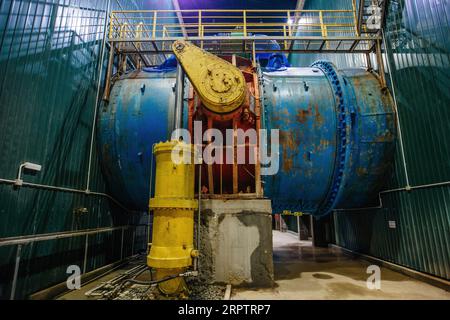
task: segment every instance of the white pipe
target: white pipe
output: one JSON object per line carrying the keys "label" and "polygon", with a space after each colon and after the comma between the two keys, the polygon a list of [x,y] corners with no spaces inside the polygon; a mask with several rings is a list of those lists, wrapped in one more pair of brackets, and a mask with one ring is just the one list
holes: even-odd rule
{"label": "white pipe", "polygon": [[[22,182],[20,186],[38,188],[50,190],[67,192],[83,194],[88,195],[100,196],[105,197],[109,199],[115,203],[120,207],[126,211],[131,212],[133,212],[133,210],[127,208],[123,205],[117,200],[111,196],[105,193],[95,192],[87,190],[76,189],[63,187],[59,187],[48,185],[38,184],[26,182]],[[18,182],[15,180],[4,179],[0,178],[0,183],[10,184],[14,185]]]}
{"label": "white pipe", "polygon": [[399,136],[399,142],[402,160],[404,169],[406,184],[406,188],[410,187],[409,175],[408,174],[406,159],[404,149],[403,139],[400,121],[399,118],[398,108],[394,82],[393,83],[392,71],[389,60],[389,56],[387,50],[388,46],[386,45],[386,41],[383,29],[381,29],[382,33],[382,37],[385,48],[386,54],[385,53],[386,59],[386,63],[388,70],[388,72],[390,79],[392,91],[394,103],[395,115]]}
{"label": "white pipe", "polygon": [[410,191],[419,189],[423,189],[432,187],[436,187],[450,185],[450,181],[445,181],[443,182],[433,183],[414,186],[407,186],[399,188],[391,189],[382,191],[378,193],[379,202],[379,206],[367,207],[357,208],[339,209],[335,209],[332,211],[349,211],[370,210],[379,209],[383,208],[383,205],[381,195],[384,194],[403,191]]}

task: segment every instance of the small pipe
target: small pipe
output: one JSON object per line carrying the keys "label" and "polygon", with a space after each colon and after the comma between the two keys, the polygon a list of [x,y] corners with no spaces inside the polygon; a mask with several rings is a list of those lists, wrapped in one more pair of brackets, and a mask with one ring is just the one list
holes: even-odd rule
{"label": "small pipe", "polygon": [[20,186],[24,183],[23,182],[21,178],[23,168],[25,164],[23,163],[19,166],[18,173],[15,183],[14,181],[15,186],[16,185]]}
{"label": "small pipe", "polygon": [[95,234],[114,231],[116,230],[127,229],[134,226],[128,225],[123,226],[115,227],[109,227],[93,229],[87,229],[80,231],[72,232],[74,231],[67,231],[51,233],[34,235],[30,235],[14,237],[0,238],[0,247],[5,246],[13,245],[26,244],[35,242],[53,240],[86,235]]}
{"label": "small pipe", "polygon": [[390,79],[393,97],[394,102],[395,114],[396,122],[399,134],[399,141],[402,160],[403,165],[404,169],[406,184],[408,188],[410,184],[405,154],[403,141],[403,137],[399,118],[397,101],[394,82],[393,83],[392,70],[390,65],[390,61],[388,51],[388,46],[386,43],[386,41],[383,29],[381,29],[382,33],[382,38],[385,45],[386,55],[386,63]]}
{"label": "small pipe", "polygon": [[420,189],[424,189],[428,188],[435,187],[450,185],[450,181],[446,181],[444,182],[440,182],[436,183],[426,184],[414,186],[407,186],[400,188],[391,189],[382,191],[378,193],[379,202],[379,206],[367,207],[357,208],[339,209],[335,209],[332,211],[349,211],[370,210],[379,209],[383,208],[383,205],[381,195],[384,194],[403,191],[410,191]]}
{"label": "small pipe", "polygon": [[[25,182],[21,182],[21,186],[35,188],[39,188],[49,190],[76,193],[94,196],[100,196],[108,198],[116,204],[123,209],[128,212],[135,212],[132,210],[127,208],[123,205],[117,200],[111,196],[107,194],[98,192],[94,192],[85,190],[53,186],[49,185],[38,184]],[[5,179],[0,178],[0,183],[10,184],[14,185],[17,184],[17,180],[13,180]]]}

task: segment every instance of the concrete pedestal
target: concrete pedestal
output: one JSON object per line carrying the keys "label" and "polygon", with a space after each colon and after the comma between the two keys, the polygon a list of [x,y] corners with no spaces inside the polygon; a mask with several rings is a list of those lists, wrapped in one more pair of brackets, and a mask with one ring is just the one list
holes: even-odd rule
{"label": "concrete pedestal", "polygon": [[200,276],[209,283],[230,283],[234,285],[249,285],[257,287],[271,286],[273,284],[272,231],[271,206],[270,200],[224,200],[208,199],[202,201],[201,225],[200,268]]}

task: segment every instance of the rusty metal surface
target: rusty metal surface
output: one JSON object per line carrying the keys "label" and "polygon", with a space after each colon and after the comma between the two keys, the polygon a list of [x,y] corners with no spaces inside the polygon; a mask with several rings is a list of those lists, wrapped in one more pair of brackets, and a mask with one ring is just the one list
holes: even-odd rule
{"label": "rusty metal surface", "polygon": [[[291,68],[286,71],[263,74],[264,82],[265,125],[267,129],[280,129],[280,170],[277,175],[265,177],[265,195],[273,200],[274,212],[285,210],[304,211],[319,216],[329,213],[332,208],[347,208],[365,205],[375,198],[386,179],[394,152],[395,130],[391,98],[388,92],[382,90],[377,78],[363,69],[350,69],[335,73],[336,79],[325,76],[324,72],[318,68]],[[343,98],[342,115],[338,109],[340,91]],[[343,137],[338,132],[341,125]],[[339,89],[335,84],[339,79]]]}
{"label": "rusty metal surface", "polygon": [[133,208],[145,210],[148,206],[150,179],[150,168],[153,144],[161,141],[165,141],[169,139],[171,131],[175,101],[175,93],[173,89],[175,82],[175,72],[165,72],[153,73],[142,71],[136,71],[116,81],[112,89],[109,104],[103,106],[98,119],[98,133],[100,154],[104,173],[112,193]]}
{"label": "rusty metal surface", "polygon": [[334,96],[327,79],[320,70],[308,68],[291,68],[286,71],[266,73],[263,74],[264,109],[265,121],[264,125],[266,129],[280,129],[280,135],[280,167],[277,175],[264,177],[264,194],[271,198],[274,212],[286,209],[295,210],[315,211],[318,204],[326,195],[333,170],[333,166],[336,150],[336,118],[330,107],[334,102]]}

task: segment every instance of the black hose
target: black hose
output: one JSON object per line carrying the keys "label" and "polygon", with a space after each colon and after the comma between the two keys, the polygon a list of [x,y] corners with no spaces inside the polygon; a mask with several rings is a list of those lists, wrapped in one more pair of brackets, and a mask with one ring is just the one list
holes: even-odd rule
{"label": "black hose", "polygon": [[122,286],[126,283],[130,282],[136,284],[146,285],[153,286],[160,283],[176,278],[180,277],[180,274],[176,274],[178,275],[172,275],[161,279],[149,281],[142,281],[134,279],[127,279],[123,281]]}

